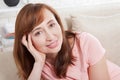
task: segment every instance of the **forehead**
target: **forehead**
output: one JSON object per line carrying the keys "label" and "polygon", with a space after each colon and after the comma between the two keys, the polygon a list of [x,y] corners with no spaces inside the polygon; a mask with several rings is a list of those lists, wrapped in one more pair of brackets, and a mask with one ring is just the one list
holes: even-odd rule
{"label": "forehead", "polygon": [[46,9],[44,9],[43,13],[44,19],[49,18],[53,18],[54,16],[54,15],[50,10]]}
{"label": "forehead", "polygon": [[32,29],[34,30],[36,28],[40,27],[44,27],[42,26],[47,24],[52,20],[56,21],[54,14],[49,10],[48,9],[44,9],[43,13],[42,17],[43,15],[43,20],[37,25]]}
{"label": "forehead", "polygon": [[[34,15],[32,21],[33,23],[34,21],[33,25],[34,25],[33,28],[34,28],[45,21],[47,21],[51,19],[55,19],[54,15],[50,10],[46,8],[42,8],[39,12],[36,12],[38,13]],[[34,20],[34,19],[35,19],[36,20]]]}

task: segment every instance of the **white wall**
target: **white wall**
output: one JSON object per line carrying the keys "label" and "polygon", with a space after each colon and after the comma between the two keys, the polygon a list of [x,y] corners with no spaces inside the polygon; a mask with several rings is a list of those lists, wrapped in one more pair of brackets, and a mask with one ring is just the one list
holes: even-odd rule
{"label": "white wall", "polygon": [[[77,8],[79,7],[85,9],[85,7],[89,8],[91,8],[89,7],[94,8],[94,5],[99,5],[99,6],[103,4],[109,5],[110,4],[111,7],[111,5],[110,3],[112,3],[113,9],[115,6],[115,8],[119,5],[116,5],[116,3],[120,3],[120,0],[20,0],[20,3],[15,7],[8,7],[8,6],[4,4],[3,0],[0,0],[0,27],[4,25],[6,23],[10,23],[8,22],[12,23],[10,22],[14,23],[15,22],[15,18],[17,14],[17,12],[21,7],[22,6],[27,3],[30,2],[28,3],[33,2],[33,3],[38,2],[42,2],[50,5],[56,8],[64,8],[73,7],[71,8],[77,7]],[[102,10],[104,7],[105,6],[102,6]],[[100,7],[99,9],[101,9]]]}
{"label": "white wall", "polygon": [[52,6],[57,7],[70,7],[83,6],[87,6],[96,5],[110,3],[115,3],[120,2],[120,0],[28,0],[28,2],[35,2],[33,3],[37,2],[41,2],[49,4]]}

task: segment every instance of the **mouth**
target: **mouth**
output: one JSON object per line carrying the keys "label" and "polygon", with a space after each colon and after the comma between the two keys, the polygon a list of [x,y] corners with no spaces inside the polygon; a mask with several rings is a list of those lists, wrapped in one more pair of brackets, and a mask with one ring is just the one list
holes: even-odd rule
{"label": "mouth", "polygon": [[58,45],[58,40],[56,40],[52,42],[48,45],[47,46],[47,47],[52,49],[53,48],[57,47]]}

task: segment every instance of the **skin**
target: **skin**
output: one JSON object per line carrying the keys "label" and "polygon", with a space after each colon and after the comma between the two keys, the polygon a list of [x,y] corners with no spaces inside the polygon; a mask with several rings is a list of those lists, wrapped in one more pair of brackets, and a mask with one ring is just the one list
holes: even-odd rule
{"label": "skin", "polygon": [[107,67],[105,55],[101,60],[94,65],[90,66],[88,70],[89,78],[91,80],[111,80],[109,75]]}
{"label": "skin", "polygon": [[[54,59],[57,54],[61,48],[62,42],[63,41],[62,34],[60,26],[57,22],[54,16],[50,11],[46,10],[44,12],[44,21],[40,24],[34,28],[28,36],[28,40],[26,40],[26,36],[24,35],[22,39],[22,42],[27,48],[33,56],[35,60],[35,62],[31,73],[28,79],[29,80],[41,80],[41,76],[42,70],[46,59],[47,60],[52,64],[52,61],[54,61]],[[94,65],[90,66],[88,70],[89,78],[89,80],[110,80],[108,73],[106,62],[106,60],[104,56],[99,62]],[[73,43],[71,42],[75,40],[70,40],[69,39],[70,43]]]}

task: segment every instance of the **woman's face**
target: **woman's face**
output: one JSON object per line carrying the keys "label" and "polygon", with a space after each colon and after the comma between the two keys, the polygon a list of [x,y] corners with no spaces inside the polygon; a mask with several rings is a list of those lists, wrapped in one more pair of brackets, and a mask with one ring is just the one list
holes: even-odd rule
{"label": "woman's face", "polygon": [[33,44],[36,49],[41,52],[47,54],[51,53],[54,54],[58,53],[60,51],[63,39],[62,34],[61,28],[54,16],[49,10],[45,9],[44,12],[44,19],[42,23],[41,23],[33,29],[31,33],[32,39]]}

